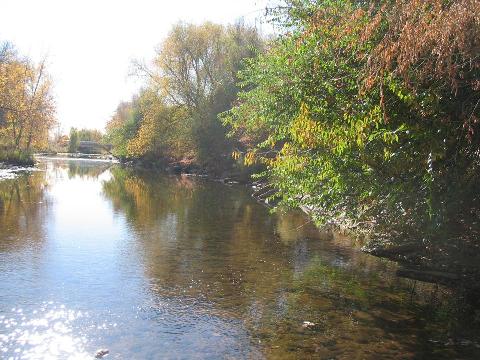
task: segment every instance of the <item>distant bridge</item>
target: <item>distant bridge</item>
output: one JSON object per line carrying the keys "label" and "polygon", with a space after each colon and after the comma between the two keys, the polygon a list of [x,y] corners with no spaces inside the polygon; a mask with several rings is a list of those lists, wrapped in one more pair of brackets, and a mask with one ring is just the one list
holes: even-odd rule
{"label": "distant bridge", "polygon": [[84,153],[100,153],[103,151],[109,152],[110,154],[113,147],[113,145],[109,144],[105,144],[94,141],[79,141],[78,147],[78,151]]}

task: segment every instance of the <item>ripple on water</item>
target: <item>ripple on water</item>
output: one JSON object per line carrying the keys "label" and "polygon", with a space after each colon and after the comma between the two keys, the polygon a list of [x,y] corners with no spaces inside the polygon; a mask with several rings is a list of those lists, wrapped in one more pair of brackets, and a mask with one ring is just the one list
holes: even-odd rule
{"label": "ripple on water", "polygon": [[21,308],[14,308],[0,316],[0,358],[5,359],[65,359],[72,360],[93,358],[86,352],[86,338],[76,331],[76,322],[85,316],[82,312],[68,309],[63,305],[45,302],[36,310],[25,311]]}

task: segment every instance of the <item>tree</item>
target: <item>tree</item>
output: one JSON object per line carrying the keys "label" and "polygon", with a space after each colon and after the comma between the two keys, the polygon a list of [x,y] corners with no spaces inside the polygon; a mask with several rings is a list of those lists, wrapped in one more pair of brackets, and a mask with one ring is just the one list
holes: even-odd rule
{"label": "tree", "polygon": [[99,130],[95,129],[87,129],[83,128],[85,129],[78,130],[78,137],[79,141],[86,141],[101,142],[102,140],[103,135],[102,134]]}
{"label": "tree", "polygon": [[140,126],[140,122],[142,117],[139,107],[138,97],[136,95],[131,102],[123,102],[119,104],[113,116],[107,124],[106,129],[105,141],[113,145],[113,153],[120,158],[126,158],[131,157],[127,149],[129,141],[135,137]]}
{"label": "tree", "polygon": [[[150,102],[151,106],[146,105],[145,110],[146,118],[145,126],[152,127],[155,117],[158,121],[164,117],[152,115],[157,109],[161,112],[168,106],[177,117],[181,113],[183,124],[178,127],[179,135],[183,133],[186,153],[176,156],[179,160],[193,156],[195,162],[204,166],[219,169],[232,162],[229,155],[232,149],[232,141],[226,138],[226,130],[218,119],[218,114],[230,108],[235,100],[237,91],[237,72],[242,66],[244,59],[254,57],[264,43],[256,30],[241,24],[227,27],[210,23],[198,25],[179,23],[173,27],[170,33],[157,50],[157,54],[151,67],[136,63],[137,71],[149,78],[148,91],[158,95],[153,97],[157,103]],[[148,131],[141,134],[152,133]]]}
{"label": "tree", "polygon": [[425,227],[439,226],[446,217],[446,203],[453,212],[455,202],[445,200],[456,198],[469,203],[478,186],[479,160],[479,62],[478,53],[480,37],[479,2],[471,0],[440,1],[435,0],[423,1],[411,0],[386,2],[302,0],[291,0],[273,12],[275,22],[284,29],[284,33],[270,45],[266,53],[251,61],[241,75],[242,92],[235,108],[224,116],[225,123],[232,127],[234,136],[245,138],[246,153],[242,154],[248,163],[260,162],[268,168],[264,174],[276,187],[284,205],[309,207],[321,223],[340,218],[350,221],[378,219],[382,217],[405,223],[408,216],[425,221]]}
{"label": "tree", "polygon": [[51,89],[51,82],[46,70],[45,59],[37,65],[25,58],[20,58],[10,44],[5,44],[0,47],[0,95],[1,127],[0,131],[5,145],[16,150],[24,150],[28,152],[33,148],[38,149],[45,147],[48,141],[48,133],[55,122],[54,114],[55,110]]}
{"label": "tree", "polygon": [[76,128],[71,128],[70,133],[69,141],[69,145],[68,149],[70,153],[75,153],[78,151],[79,141],[79,136],[78,132]]}
{"label": "tree", "polygon": [[190,137],[190,130],[185,119],[189,117],[184,108],[176,106],[168,106],[160,97],[156,92],[144,90],[139,98],[140,111],[142,114],[141,124],[134,138],[129,141],[127,147],[128,152],[131,156],[152,161],[174,162],[182,160],[186,163],[194,158],[194,150],[188,140]]}

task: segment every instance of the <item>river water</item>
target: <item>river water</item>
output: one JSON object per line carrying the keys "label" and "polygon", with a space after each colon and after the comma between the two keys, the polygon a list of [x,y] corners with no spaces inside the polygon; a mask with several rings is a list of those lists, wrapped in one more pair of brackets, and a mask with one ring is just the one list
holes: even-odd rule
{"label": "river water", "polygon": [[35,171],[0,181],[0,359],[92,359],[98,349],[109,349],[108,359],[289,359],[480,358],[478,338],[474,331],[480,320],[480,313],[465,315],[466,304],[455,291],[435,285],[397,277],[395,264],[363,254],[346,237],[317,230],[303,214],[294,212],[274,214],[253,199],[248,189],[239,185],[229,186],[209,180],[126,169],[107,163],[90,161],[42,160]]}

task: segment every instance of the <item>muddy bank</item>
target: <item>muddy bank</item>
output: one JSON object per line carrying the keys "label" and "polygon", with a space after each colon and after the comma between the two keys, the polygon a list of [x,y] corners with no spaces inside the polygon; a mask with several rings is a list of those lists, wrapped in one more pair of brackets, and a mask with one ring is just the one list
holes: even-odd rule
{"label": "muddy bank", "polygon": [[375,256],[392,260],[403,266],[397,271],[398,275],[406,278],[456,287],[460,286],[468,288],[480,289],[480,246],[478,238],[471,238],[467,241],[454,240],[446,241],[439,237],[436,241],[408,239],[403,242],[375,238],[362,247],[363,251]]}

